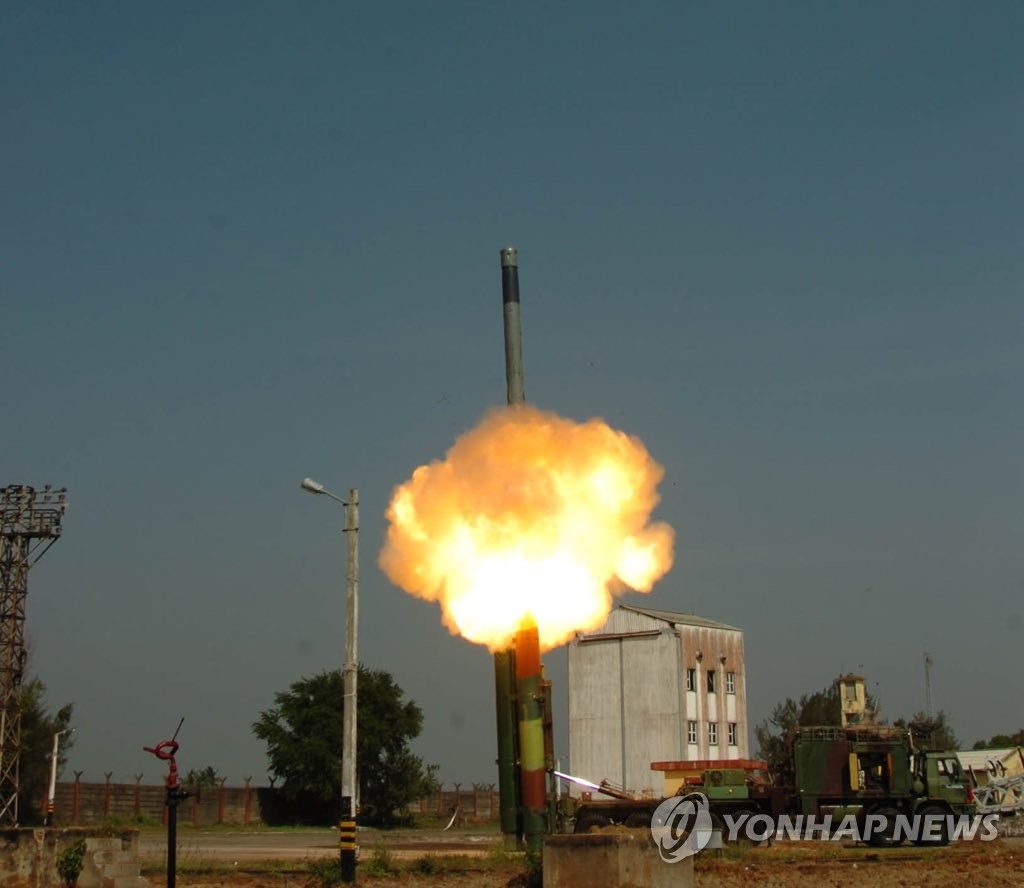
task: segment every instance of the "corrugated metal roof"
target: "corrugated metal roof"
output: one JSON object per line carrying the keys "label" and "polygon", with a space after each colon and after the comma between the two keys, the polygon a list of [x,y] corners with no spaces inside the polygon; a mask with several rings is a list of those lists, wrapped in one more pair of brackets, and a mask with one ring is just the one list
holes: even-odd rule
{"label": "corrugated metal roof", "polygon": [[694,615],[653,609],[642,608],[620,604],[611,613],[602,628],[580,635],[584,638],[593,638],[611,635],[620,636],[656,632],[667,625],[683,625],[734,631],[742,631],[735,627]]}
{"label": "corrugated metal roof", "polygon": [[714,621],[692,614],[666,611],[619,604],[619,609],[646,615],[656,620],[674,624],[678,624],[725,630],[740,631],[737,627]]}
{"label": "corrugated metal roof", "polygon": [[658,633],[665,628],[664,623],[645,614],[641,614],[627,609],[615,608],[608,616],[602,627],[591,632],[585,633],[585,637],[625,636],[647,634],[652,632]]}

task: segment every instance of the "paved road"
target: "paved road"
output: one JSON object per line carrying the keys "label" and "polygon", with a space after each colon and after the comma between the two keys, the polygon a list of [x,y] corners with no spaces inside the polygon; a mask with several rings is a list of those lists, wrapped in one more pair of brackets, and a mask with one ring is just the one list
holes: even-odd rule
{"label": "paved road", "polygon": [[[295,830],[250,830],[242,831],[186,829],[178,829],[177,856],[179,861],[223,860],[236,861],[269,860],[301,860],[332,856],[338,853],[337,832],[334,828],[319,828]],[[389,849],[396,857],[417,856],[430,852],[483,854],[502,841],[499,833],[462,831],[451,834],[440,830],[400,830],[383,832],[378,830],[360,829],[359,836],[362,854],[380,847]],[[166,834],[146,832],[140,838],[140,852],[143,859],[163,859],[166,852]]]}

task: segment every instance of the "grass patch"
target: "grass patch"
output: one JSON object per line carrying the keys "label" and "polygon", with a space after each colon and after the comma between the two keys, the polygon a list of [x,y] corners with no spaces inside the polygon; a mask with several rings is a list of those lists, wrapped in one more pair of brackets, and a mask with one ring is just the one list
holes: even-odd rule
{"label": "grass patch", "polygon": [[[357,865],[357,877],[362,876],[400,881],[404,875],[438,876],[480,873],[508,873],[515,885],[524,888],[541,885],[539,867],[533,867],[524,852],[511,851],[500,846],[492,848],[485,856],[471,856],[452,853],[427,853],[409,861],[398,861],[388,848],[376,848],[369,854],[364,850]],[[336,857],[302,860],[246,860],[240,865],[229,861],[211,858],[192,850],[179,850],[176,862],[176,873],[183,877],[195,876],[208,878],[243,873],[252,875],[307,876],[309,888],[335,888],[341,884],[340,860]],[[142,876],[159,877],[166,873],[166,857],[147,859],[142,863]]]}
{"label": "grass patch", "polygon": [[851,845],[835,841],[813,842],[779,842],[768,846],[762,845],[758,846],[727,843],[722,849],[703,851],[694,858],[697,869],[714,869],[716,864],[726,865],[737,862],[781,866],[805,864],[845,862],[893,862],[915,860],[937,852],[949,853],[949,849],[925,849],[912,845],[892,847],[872,847],[861,844]]}
{"label": "grass patch", "polygon": [[503,869],[522,864],[525,856],[524,852],[514,850],[506,844],[495,845],[488,849],[487,853],[484,859],[490,868]]}
{"label": "grass patch", "polygon": [[[261,860],[246,861],[241,863],[197,857],[185,860],[177,859],[175,868],[176,874],[184,876],[226,876],[239,873],[258,875],[279,875],[284,876],[306,872],[306,861],[292,860]],[[140,869],[141,875],[159,877],[167,873],[166,859],[150,859],[142,862]]]}
{"label": "grass patch", "polygon": [[341,863],[339,859],[324,859],[310,861],[308,866],[311,882],[319,888],[334,888],[342,883]]}
{"label": "grass patch", "polygon": [[385,848],[379,848],[374,850],[368,861],[357,865],[357,870],[361,870],[368,875],[375,876],[384,876],[391,875],[398,872],[398,868],[391,852]]}
{"label": "grass patch", "polygon": [[[223,874],[238,869],[223,861],[215,861],[211,859],[198,857],[182,859],[180,857],[176,859],[176,874],[202,876]],[[141,871],[142,875],[159,875],[167,872],[167,861],[151,859],[141,863]]]}
{"label": "grass patch", "polygon": [[408,872],[425,875],[471,872],[489,868],[489,864],[486,858],[474,857],[457,854],[444,854],[428,853],[410,862],[407,867]]}

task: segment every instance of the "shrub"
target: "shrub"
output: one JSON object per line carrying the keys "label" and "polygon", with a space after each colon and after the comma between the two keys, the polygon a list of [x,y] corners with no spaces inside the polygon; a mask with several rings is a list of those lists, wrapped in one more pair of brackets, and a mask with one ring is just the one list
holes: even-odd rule
{"label": "shrub", "polygon": [[439,861],[434,857],[430,855],[426,855],[418,858],[413,862],[412,869],[419,874],[430,875],[436,874],[440,869]]}
{"label": "shrub", "polygon": [[375,849],[369,861],[361,867],[367,875],[376,876],[384,876],[393,874],[397,872],[397,868],[392,853],[386,848]]}
{"label": "shrub", "polygon": [[87,847],[85,839],[78,839],[58,854],[55,861],[56,867],[59,875],[68,888],[74,888],[84,866]]}
{"label": "shrub", "polygon": [[308,865],[311,878],[322,888],[333,888],[341,884],[341,867],[340,860],[334,859],[311,860]]}

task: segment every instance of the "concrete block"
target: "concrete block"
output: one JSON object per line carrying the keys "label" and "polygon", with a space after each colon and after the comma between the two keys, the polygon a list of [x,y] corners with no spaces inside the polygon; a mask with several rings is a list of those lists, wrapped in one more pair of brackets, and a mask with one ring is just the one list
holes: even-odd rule
{"label": "concrete block", "polygon": [[118,837],[89,837],[85,839],[88,852],[122,851],[122,840]]}
{"label": "concrete block", "polygon": [[105,850],[89,851],[91,858],[97,866],[107,863],[116,862],[127,859],[131,859],[134,856],[123,850],[103,849]]}
{"label": "concrete block", "polygon": [[139,876],[140,866],[138,859],[131,859],[126,854],[125,859],[117,861],[109,861],[102,864],[98,867],[103,878],[108,878],[124,876]]}
{"label": "concrete block", "polygon": [[[110,888],[117,879],[138,879],[139,868],[137,832],[126,831],[119,836],[92,835],[93,830],[77,828],[69,829],[30,829],[8,828],[0,830],[0,884],[5,888],[62,888],[63,883],[57,873],[55,861],[61,852],[79,839],[86,839],[87,851],[84,867],[78,882],[79,888]],[[146,888],[145,883],[125,882],[121,888]],[[108,876],[103,873],[104,866],[113,866],[117,870]]]}
{"label": "concrete block", "polygon": [[543,853],[543,888],[577,888],[584,885],[591,888],[692,888],[694,881],[692,857],[676,863],[667,863],[662,860],[649,832],[645,830],[604,831],[577,835],[553,835],[545,838]]}

